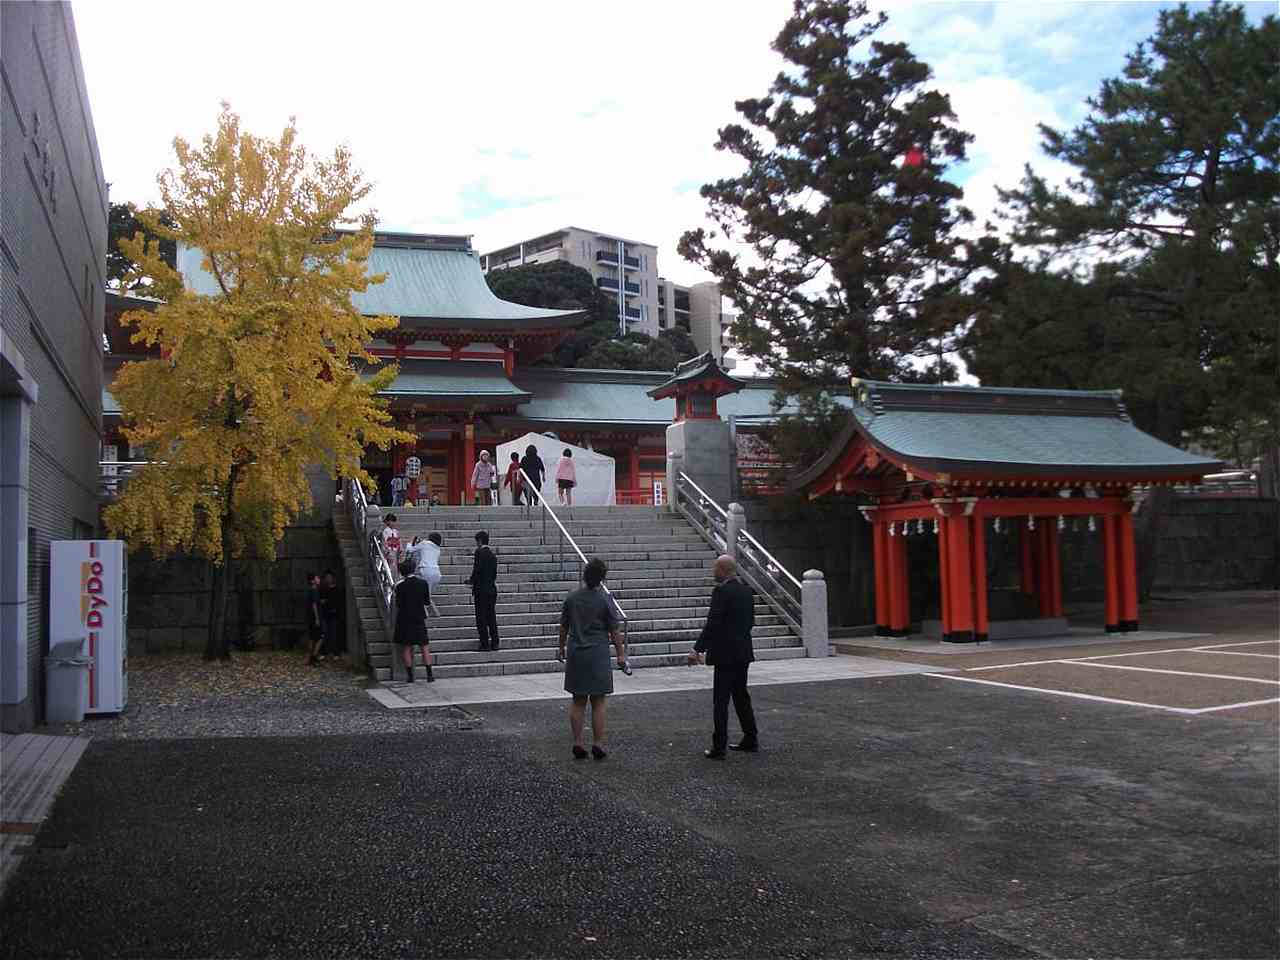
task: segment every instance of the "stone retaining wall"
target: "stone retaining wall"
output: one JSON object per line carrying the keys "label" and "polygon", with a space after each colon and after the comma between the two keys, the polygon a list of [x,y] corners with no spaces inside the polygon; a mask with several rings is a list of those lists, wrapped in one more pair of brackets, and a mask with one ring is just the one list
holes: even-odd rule
{"label": "stone retaining wall", "polygon": [[[306,573],[331,569],[343,578],[343,567],[333,531],[327,520],[313,519],[287,527],[274,561],[249,563],[240,584],[233,584],[228,604],[228,619],[234,638],[250,633],[248,623],[257,622],[253,635],[258,645],[281,645],[293,635],[301,639],[306,629],[305,612]],[[144,551],[130,556],[128,629],[131,655],[171,650],[202,651],[206,643],[211,595],[212,567],[207,561],[180,556],[157,561]]]}

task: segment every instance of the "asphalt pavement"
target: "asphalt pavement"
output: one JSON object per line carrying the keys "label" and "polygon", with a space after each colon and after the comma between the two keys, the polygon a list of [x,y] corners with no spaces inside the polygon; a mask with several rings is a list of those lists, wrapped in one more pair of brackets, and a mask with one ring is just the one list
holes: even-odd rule
{"label": "asphalt pavement", "polygon": [[1080,956],[1275,957],[1279,952],[1278,772],[1274,724],[1216,715],[1193,718],[908,675],[763,687],[753,691],[765,751],[715,764],[700,757],[709,737],[709,693],[703,690],[617,697],[610,701],[610,757],[602,763],[571,760],[564,701],[484,704],[467,725],[345,735],[92,742],[0,904],[0,957],[67,956],[462,956],[467,957]]}

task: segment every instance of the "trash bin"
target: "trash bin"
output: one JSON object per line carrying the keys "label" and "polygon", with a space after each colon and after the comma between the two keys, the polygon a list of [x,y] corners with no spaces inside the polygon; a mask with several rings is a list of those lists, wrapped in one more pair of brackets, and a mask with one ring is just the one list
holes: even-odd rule
{"label": "trash bin", "polygon": [[83,640],[72,640],[54,644],[45,660],[46,676],[46,721],[51,724],[55,723],[82,722],[86,711],[88,684],[87,672],[94,659],[81,653]]}

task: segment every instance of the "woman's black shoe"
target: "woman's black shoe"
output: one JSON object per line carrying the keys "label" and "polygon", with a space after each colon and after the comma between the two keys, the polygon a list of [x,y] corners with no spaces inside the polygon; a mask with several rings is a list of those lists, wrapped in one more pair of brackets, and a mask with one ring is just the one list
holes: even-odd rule
{"label": "woman's black shoe", "polygon": [[593,758],[597,761],[603,761],[607,756],[607,752],[597,745],[593,745],[591,751]]}
{"label": "woman's black shoe", "polygon": [[574,744],[572,751],[574,759],[579,760],[584,759],[589,755],[585,748],[575,745]]}
{"label": "woman's black shoe", "polygon": [[759,746],[758,741],[744,739],[736,744],[730,744],[729,749],[734,751],[745,752],[750,752],[754,753],[759,751]]}
{"label": "woman's black shoe", "polygon": [[713,749],[704,750],[704,758],[711,760],[724,760],[726,756],[724,749]]}

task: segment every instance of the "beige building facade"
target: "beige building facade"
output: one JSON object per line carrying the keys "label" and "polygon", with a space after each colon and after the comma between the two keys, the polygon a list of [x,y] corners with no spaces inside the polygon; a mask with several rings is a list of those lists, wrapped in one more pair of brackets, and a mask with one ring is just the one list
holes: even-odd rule
{"label": "beige building facade", "polygon": [[568,227],[482,255],[480,259],[484,272],[529,264],[563,260],[587,270],[600,290],[613,299],[617,306],[619,331],[658,336],[658,283],[656,246],[576,227]]}
{"label": "beige building facade", "polygon": [[722,364],[728,343],[728,328],[734,316],[724,312],[718,283],[710,281],[685,287],[657,275],[657,246],[576,227],[567,227],[481,255],[480,259],[483,272],[530,264],[565,260],[590,272],[598,288],[613,299],[618,308],[619,331],[657,336],[662,330],[680,328],[689,333],[700,351],[710,351]]}

